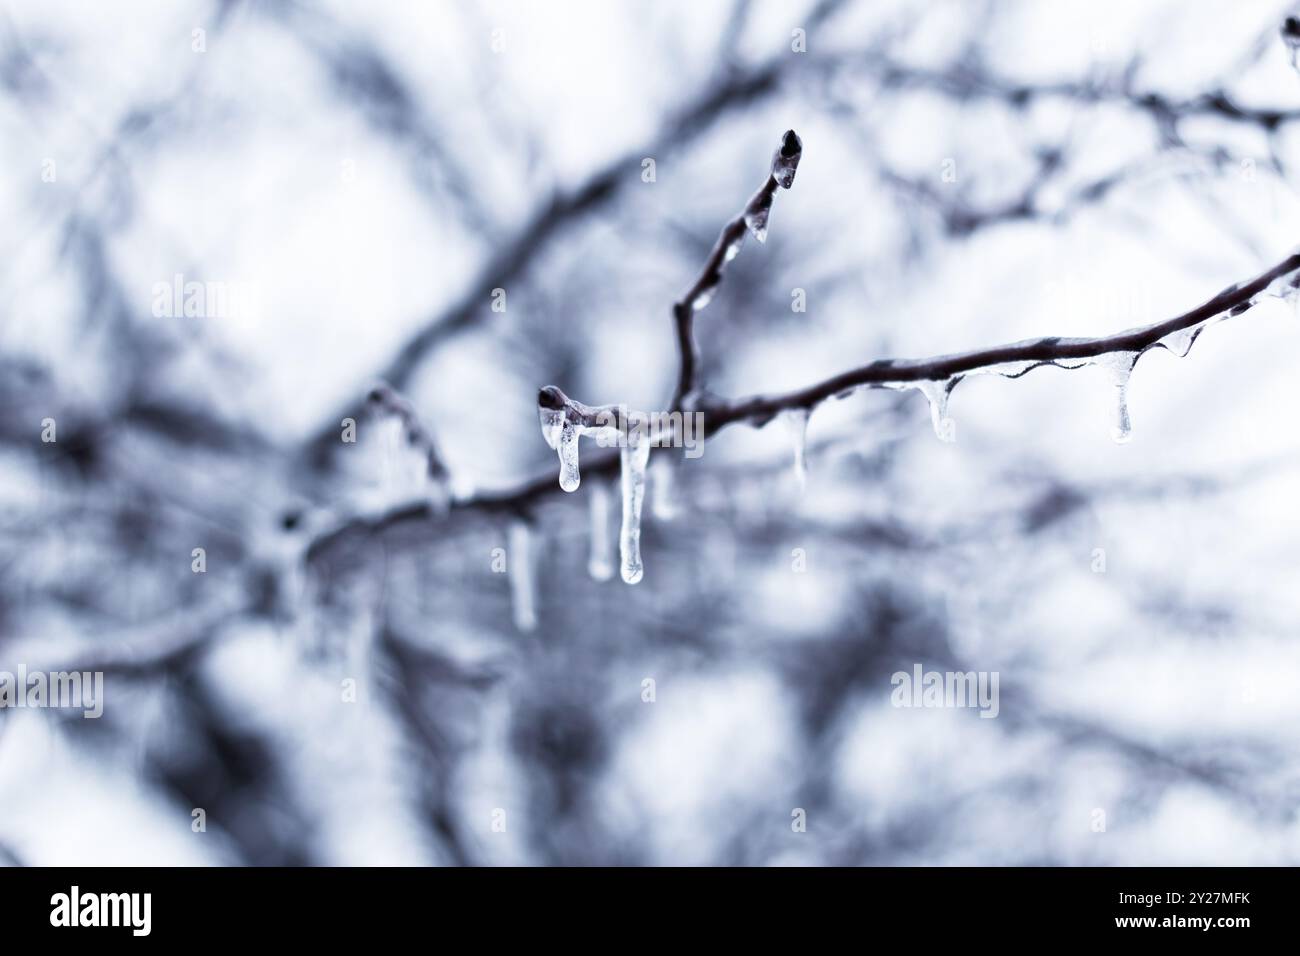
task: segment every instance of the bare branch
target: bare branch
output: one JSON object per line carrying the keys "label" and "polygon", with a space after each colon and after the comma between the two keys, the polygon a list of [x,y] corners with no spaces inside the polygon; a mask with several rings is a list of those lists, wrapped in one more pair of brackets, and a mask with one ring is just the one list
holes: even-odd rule
{"label": "bare branch", "polygon": [[440,456],[436,442],[431,432],[423,425],[410,402],[385,383],[381,383],[369,392],[368,400],[380,413],[391,415],[399,419],[407,442],[422,455],[426,463],[426,473],[429,480],[439,486],[449,481],[449,473]]}
{"label": "bare branch", "polygon": [[[780,54],[752,67],[724,75],[665,124],[653,141],[609,162],[572,191],[557,191],[536,210],[511,241],[506,242],[485,264],[458,301],[430,317],[415,334],[404,343],[377,377],[402,390],[424,359],[439,344],[482,319],[491,290],[522,276],[561,228],[615,199],[629,169],[635,169],[644,155],[665,156],[684,147],[728,113],[750,105],[778,91],[789,73],[803,68],[836,69],[847,61],[835,55],[809,60]],[[355,417],[353,401],[325,419],[303,449],[318,467],[327,466],[336,438],[336,423],[344,417]],[[804,19],[809,31],[834,15],[843,4],[843,0],[821,0]]]}
{"label": "bare branch", "polygon": [[[1215,317],[1240,315],[1255,304],[1256,297],[1279,281],[1293,289],[1300,278],[1300,252],[1247,282],[1231,286],[1198,307],[1166,321],[1104,337],[1090,338],[1048,337],[959,354],[914,360],[881,360],[793,392],[770,396],[757,396],[730,402],[714,399],[703,410],[707,436],[739,421],[760,426],[785,409],[811,408],[826,398],[856,387],[889,387],[929,380],[939,382],[1001,367],[1009,377],[1018,377],[1044,364],[1077,367],[1100,356],[1115,352],[1139,354],[1159,345],[1172,333],[1194,329]],[[309,561],[315,561],[341,543],[438,518],[428,503],[414,503],[373,518],[351,518],[315,537],[307,552]],[[451,502],[452,512],[522,513],[557,489],[554,473],[549,471],[513,489],[481,493]],[[584,468],[589,473],[607,475],[617,471],[620,456],[608,452],[594,456]]]}
{"label": "bare branch", "polygon": [[721,282],[724,268],[738,253],[748,230],[761,242],[765,241],[772,200],[778,187],[790,189],[802,152],[802,142],[794,130],[787,130],[773,156],[769,175],[741,212],[723,227],[698,278],[673,308],[680,355],[680,375],[671,406],[677,408],[691,403],[696,393],[700,355],[693,333],[694,313],[707,306]]}

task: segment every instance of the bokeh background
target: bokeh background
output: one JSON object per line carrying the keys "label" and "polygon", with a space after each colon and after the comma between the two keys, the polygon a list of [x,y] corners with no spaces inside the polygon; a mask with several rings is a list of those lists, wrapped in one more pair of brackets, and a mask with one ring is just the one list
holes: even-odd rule
{"label": "bokeh background", "polygon": [[[1300,861],[1300,706],[1295,309],[1276,298],[1205,332],[1187,358],[1151,351],[1132,377],[1133,442],[1113,443],[1114,391],[1102,369],[1039,369],[1020,379],[974,376],[952,394],[957,443],[938,442],[919,392],[865,391],[818,409],[809,426],[809,484],[798,491],[785,429],[732,426],[711,439],[703,456],[652,474],[639,585],[589,578],[590,501],[601,475],[565,496],[535,415],[537,387],[553,383],[581,401],[662,409],[678,373],[671,305],[695,277],[719,230],[761,182],[783,130],[797,129],[805,149],[794,188],[777,196],[766,244],[747,243],[697,324],[708,387],[727,397],[796,388],[881,357],[936,355],[1038,335],[1099,335],[1176,315],[1283,259],[1299,241],[1300,83],[1279,30],[1286,4],[1188,2],[70,3],[4,3],[0,25],[0,667],[102,669],[108,698],[100,721],[61,711],[0,711],[0,861],[30,864],[1281,864]],[[1001,713],[891,707],[891,673],[925,669],[998,671]],[[404,396],[436,442],[456,504],[419,477],[419,456],[364,398],[380,379]],[[252,298],[192,316],[156,314],[155,286],[179,276]]]}

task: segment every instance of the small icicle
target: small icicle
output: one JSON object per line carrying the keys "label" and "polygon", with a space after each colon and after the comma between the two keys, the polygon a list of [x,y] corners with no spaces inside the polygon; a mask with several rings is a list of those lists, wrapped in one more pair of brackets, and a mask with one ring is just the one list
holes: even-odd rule
{"label": "small icicle", "polygon": [[652,514],[657,520],[670,521],[676,517],[677,511],[674,488],[677,464],[673,458],[666,456],[658,456],[650,467],[650,489]]}
{"label": "small icicle", "polygon": [[511,591],[513,619],[516,628],[521,631],[530,632],[536,627],[535,582],[530,550],[532,533],[527,523],[521,520],[516,520],[510,524],[508,532],[508,574]]}
{"label": "small icicle", "polygon": [[1116,443],[1123,444],[1129,442],[1133,436],[1128,406],[1128,388],[1132,370],[1136,362],[1138,353],[1134,352],[1113,352],[1098,356],[1092,363],[1107,370],[1112,385],[1116,388],[1117,405],[1116,424],[1112,431],[1112,437]]}
{"label": "small icicle", "polygon": [[621,577],[627,584],[636,584],[644,576],[640,552],[640,525],[645,483],[645,474],[650,452],[650,442],[648,437],[634,431],[629,433],[627,443],[621,450],[622,523],[620,541]]}
{"label": "small icicle", "polygon": [[575,424],[565,421],[561,427],[558,451],[561,467],[559,479],[560,487],[567,492],[575,492],[580,485],[579,456],[579,430]]}
{"label": "small icicle", "polygon": [[589,552],[588,571],[591,577],[599,582],[609,580],[613,573],[608,523],[610,504],[610,495],[607,483],[602,480],[596,480],[589,485],[590,548]]}
{"label": "small icicle", "polygon": [[779,416],[789,430],[793,440],[793,467],[796,484],[801,493],[806,489],[807,475],[806,449],[807,445],[807,429],[810,413],[808,407],[783,410]]}
{"label": "small icicle", "polygon": [[922,392],[930,403],[931,418],[935,434],[943,442],[952,443],[956,441],[955,430],[955,423],[948,415],[948,404],[950,393],[956,382],[953,378],[941,381],[923,380],[916,383],[913,387]]}
{"label": "small icicle", "polygon": [[1206,324],[1203,323],[1173,331],[1159,340],[1159,344],[1178,357],[1185,358],[1189,354],[1194,343],[1204,329]]}

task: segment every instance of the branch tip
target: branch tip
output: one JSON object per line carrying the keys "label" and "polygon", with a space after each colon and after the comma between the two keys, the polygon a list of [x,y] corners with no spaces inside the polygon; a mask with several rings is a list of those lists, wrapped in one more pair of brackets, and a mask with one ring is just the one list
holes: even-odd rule
{"label": "branch tip", "polygon": [[566,403],[566,397],[562,391],[557,387],[548,385],[540,389],[538,395],[538,403],[539,407],[553,410],[559,410],[564,408]]}

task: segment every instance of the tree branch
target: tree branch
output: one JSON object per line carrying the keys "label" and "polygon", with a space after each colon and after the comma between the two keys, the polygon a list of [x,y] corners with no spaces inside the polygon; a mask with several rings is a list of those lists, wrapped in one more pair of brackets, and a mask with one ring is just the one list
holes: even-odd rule
{"label": "tree branch", "polygon": [[691,405],[695,397],[700,359],[699,350],[693,334],[694,313],[708,305],[721,281],[725,265],[738,254],[747,231],[751,231],[760,242],[765,242],[771,206],[777,188],[791,188],[802,152],[802,142],[793,130],[788,130],[773,155],[769,175],[741,212],[723,227],[698,278],[673,308],[680,356],[679,380],[670,407],[674,409]]}
{"label": "tree branch", "polygon": [[420,453],[425,461],[425,470],[428,480],[438,485],[445,484],[449,479],[448,471],[440,456],[436,442],[430,430],[423,425],[410,402],[385,383],[379,383],[369,394],[369,401],[380,413],[396,417],[401,423],[404,437],[410,446]]}
{"label": "tree branch", "polygon": [[[491,291],[523,275],[554,235],[571,222],[611,202],[645,155],[663,156],[680,149],[729,112],[751,104],[779,90],[788,72],[815,65],[819,68],[836,68],[849,60],[839,55],[813,59],[781,53],[754,67],[727,74],[669,120],[653,141],[612,160],[570,193],[558,191],[534,213],[517,234],[486,262],[466,291],[456,302],[429,318],[419,330],[405,342],[377,376],[399,390],[405,389],[425,357],[441,342],[478,322],[483,317]],[[324,420],[302,449],[318,469],[327,466],[337,441],[338,422],[345,417],[355,417],[355,402],[351,401]],[[804,26],[810,31],[830,18],[843,4],[843,0],[821,0],[804,18]]]}
{"label": "tree branch", "polygon": [[[824,399],[856,387],[898,387],[922,381],[944,382],[970,374],[1005,369],[1001,374],[1017,378],[1042,365],[1079,366],[1102,355],[1117,352],[1138,354],[1160,345],[1169,334],[1195,328],[1220,315],[1239,316],[1255,304],[1256,297],[1280,281],[1284,289],[1297,289],[1300,279],[1300,253],[1294,254],[1245,283],[1235,284],[1194,309],[1165,321],[1104,337],[1088,338],[1045,337],[971,352],[915,360],[883,359],[796,391],[770,396],[755,396],[732,401],[713,399],[703,405],[706,436],[739,422],[761,426],[783,409],[810,409]],[[353,517],[315,537],[307,552],[308,563],[317,561],[343,543],[440,518],[427,502],[403,506],[376,517]],[[451,502],[452,513],[521,514],[558,489],[553,471],[547,471],[512,489],[483,492]],[[591,457],[583,470],[606,476],[617,471],[620,456],[608,452]]]}
{"label": "tree branch", "polygon": [[710,432],[740,420],[762,425],[779,411],[790,409],[810,409],[824,399],[856,387],[898,387],[922,381],[945,382],[976,373],[995,371],[1015,379],[1040,366],[1078,367],[1091,359],[1113,353],[1141,353],[1161,344],[1172,333],[1194,329],[1219,315],[1238,316],[1254,305],[1257,296],[1285,277],[1290,277],[1283,285],[1291,290],[1300,289],[1300,276],[1291,275],[1300,269],[1300,253],[1295,253],[1244,284],[1234,284],[1196,308],[1168,320],[1103,337],[1083,338],[1045,337],[969,352],[916,360],[886,359],[849,371],[800,390],[774,396],[756,396],[732,402],[722,402],[706,407],[706,424]]}

